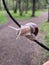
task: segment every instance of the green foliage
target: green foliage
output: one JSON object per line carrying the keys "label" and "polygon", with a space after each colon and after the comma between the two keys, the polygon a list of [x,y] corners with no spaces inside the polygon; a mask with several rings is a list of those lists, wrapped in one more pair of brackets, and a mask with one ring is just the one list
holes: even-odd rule
{"label": "green foliage", "polygon": [[[42,23],[41,26],[41,31],[44,32],[45,36],[45,44],[49,49],[49,22],[45,21],[47,22]],[[49,58],[49,54],[46,50],[45,52],[45,59],[47,60]]]}
{"label": "green foliage", "polygon": [[49,32],[49,22],[45,22],[41,24],[42,26],[41,27],[41,31],[44,32]]}
{"label": "green foliage", "polygon": [[7,17],[5,17],[3,13],[0,12],[0,24],[2,24],[6,22],[7,21]]}
{"label": "green foliage", "polygon": [[49,47],[49,22],[45,22],[41,24],[41,31],[44,32],[45,36],[46,45]]}
{"label": "green foliage", "polygon": [[45,35],[46,42],[48,43],[47,47],[48,45],[49,47],[49,33]]}
{"label": "green foliage", "polygon": [[[22,16],[19,15],[19,11],[16,13],[12,13],[14,12],[10,11],[13,16],[18,19],[27,19],[31,18],[32,11],[30,9],[26,15],[25,10]],[[35,12],[35,16],[39,16],[41,13],[41,11],[39,10]]]}
{"label": "green foliage", "polygon": [[[9,12],[14,16],[14,17],[18,19],[22,19],[22,20],[31,18],[32,11],[30,11],[32,10],[28,11],[27,15],[24,11],[23,16],[21,16],[19,15],[19,11],[16,13],[15,13],[12,11]],[[5,17],[6,13],[5,11],[0,11],[0,24],[2,24],[6,22],[7,21],[7,17],[6,16]],[[38,10],[37,12],[36,10],[36,16],[39,16],[41,13],[42,12]]]}

